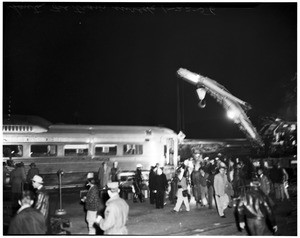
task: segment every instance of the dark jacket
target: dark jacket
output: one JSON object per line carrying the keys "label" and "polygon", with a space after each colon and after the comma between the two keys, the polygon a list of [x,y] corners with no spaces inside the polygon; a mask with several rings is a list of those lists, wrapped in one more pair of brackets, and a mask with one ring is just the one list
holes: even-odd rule
{"label": "dark jacket", "polygon": [[25,171],[23,167],[16,167],[10,174],[10,181],[13,193],[20,193],[22,192],[22,188],[23,184],[26,180],[26,176]]}
{"label": "dark jacket", "polygon": [[238,201],[237,209],[240,221],[243,221],[245,217],[249,219],[268,219],[273,227],[274,226],[276,225],[275,217],[268,201],[268,197],[258,188],[257,189],[251,188],[252,189],[245,194],[241,196],[240,195],[239,203]]}
{"label": "dark jacket", "polygon": [[154,190],[162,191],[166,191],[168,187],[168,182],[165,174],[163,173],[160,175],[155,175],[154,180]]}
{"label": "dark jacket", "polygon": [[101,199],[100,199],[98,186],[97,185],[93,185],[89,190],[86,197],[85,206],[86,210],[93,211],[100,211],[104,206]]}
{"label": "dark jacket", "polygon": [[149,174],[149,189],[151,190],[155,190],[154,187],[155,181],[154,180],[156,175],[153,169],[154,168],[151,168]]}
{"label": "dark jacket", "polygon": [[191,174],[191,185],[194,186],[199,186],[200,184],[200,177],[201,175],[199,170],[194,170]]}
{"label": "dark jacket", "polygon": [[45,219],[43,215],[36,209],[31,207],[29,207],[22,210],[12,219],[12,220],[9,227],[8,234],[24,235],[29,234],[46,234],[46,230]]}

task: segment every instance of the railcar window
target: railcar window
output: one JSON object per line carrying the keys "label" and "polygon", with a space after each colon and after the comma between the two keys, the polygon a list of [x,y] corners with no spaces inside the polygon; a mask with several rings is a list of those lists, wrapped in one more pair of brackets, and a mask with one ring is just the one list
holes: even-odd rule
{"label": "railcar window", "polygon": [[65,145],[64,150],[64,155],[67,156],[87,156],[88,154],[88,146],[90,145],[86,145],[85,144],[81,145]]}
{"label": "railcar window", "polygon": [[95,155],[116,155],[117,153],[117,145],[101,144],[97,144],[99,145],[95,145]]}
{"label": "railcar window", "polygon": [[125,144],[123,147],[123,151],[124,155],[140,154],[143,154],[143,145],[131,144]]}
{"label": "railcar window", "polygon": [[57,146],[55,145],[31,145],[31,157],[37,157],[52,156],[56,156],[57,154]]}
{"label": "railcar window", "polygon": [[23,146],[21,145],[3,145],[3,157],[22,157],[23,155]]}
{"label": "railcar window", "polygon": [[167,139],[167,144],[169,145],[164,145],[164,152],[165,164],[172,165],[174,165],[174,140],[172,139]]}

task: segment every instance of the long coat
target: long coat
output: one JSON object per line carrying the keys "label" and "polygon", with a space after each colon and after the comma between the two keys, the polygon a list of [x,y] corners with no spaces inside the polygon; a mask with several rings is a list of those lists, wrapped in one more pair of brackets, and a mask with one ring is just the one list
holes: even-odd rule
{"label": "long coat", "polygon": [[101,189],[107,185],[107,183],[111,181],[110,174],[111,169],[108,165],[107,167],[105,171],[104,172],[104,168],[105,167],[101,166],[98,171],[98,176],[100,188]]}
{"label": "long coat", "polygon": [[200,181],[200,177],[201,175],[199,170],[194,170],[191,175],[191,181],[193,188],[193,194],[195,198],[195,199],[197,202],[201,200],[201,192]]}
{"label": "long coat", "polygon": [[105,218],[100,220],[99,227],[103,230],[105,235],[124,235],[128,234],[127,228],[126,227],[126,223],[128,219],[129,207],[125,200],[121,199],[117,193],[115,196],[110,198],[106,203],[105,216]]}
{"label": "long coat", "polygon": [[45,223],[45,219],[44,217],[38,210],[31,207],[29,207],[20,211],[12,220],[9,227],[8,234],[24,235],[29,234],[41,234],[39,235],[46,234],[47,229]]}
{"label": "long coat", "polygon": [[222,196],[225,195],[225,189],[228,184],[227,176],[224,174],[223,176],[219,173],[215,175],[214,180],[214,184],[215,194],[218,195]]}
{"label": "long coat", "polygon": [[23,184],[26,180],[26,175],[25,170],[21,167],[16,167],[12,172],[11,170],[10,177],[10,181],[12,189],[12,193],[16,193],[20,194],[22,192],[22,188]]}
{"label": "long coat", "polygon": [[160,175],[155,175],[154,180],[154,190],[165,191],[167,190],[168,186],[168,182],[165,174],[163,173]]}

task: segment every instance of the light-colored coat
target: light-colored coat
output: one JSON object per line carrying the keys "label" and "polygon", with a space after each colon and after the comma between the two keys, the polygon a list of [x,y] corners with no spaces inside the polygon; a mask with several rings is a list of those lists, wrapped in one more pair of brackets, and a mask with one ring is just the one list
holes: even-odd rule
{"label": "light-colored coat", "polygon": [[227,177],[225,173],[223,176],[219,173],[215,175],[214,180],[214,184],[215,194],[218,195],[222,196],[225,195],[225,190],[226,186],[228,183]]}
{"label": "light-colored coat", "polygon": [[128,219],[129,207],[125,200],[119,197],[118,193],[117,195],[111,198],[106,202],[105,217],[105,218],[100,220],[99,227],[103,230],[105,235],[124,235],[128,234],[127,228],[126,227],[126,223]]}
{"label": "light-colored coat", "polygon": [[217,208],[218,212],[221,217],[224,216],[224,211],[227,207],[229,203],[229,198],[227,194],[226,193],[226,186],[228,186],[227,174],[221,175],[220,173],[215,175],[214,180],[215,198],[216,198]]}

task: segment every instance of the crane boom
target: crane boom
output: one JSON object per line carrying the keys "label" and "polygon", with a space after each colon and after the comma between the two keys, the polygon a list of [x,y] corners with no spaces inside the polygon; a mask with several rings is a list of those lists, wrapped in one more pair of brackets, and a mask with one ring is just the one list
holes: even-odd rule
{"label": "crane boom", "polygon": [[[260,146],[264,146],[264,143],[257,131],[250,121],[242,107],[242,106],[247,110],[251,109],[251,106],[246,102],[236,97],[226,90],[224,86],[221,85],[217,82],[207,77],[202,76],[186,69],[180,68],[177,72],[178,75],[188,82],[193,84],[198,87],[202,87],[214,98],[224,107],[227,112],[233,112],[232,119],[246,135],[250,140],[254,142]],[[204,100],[201,97],[200,100]]]}

